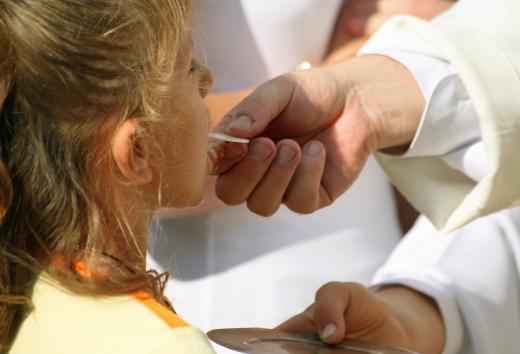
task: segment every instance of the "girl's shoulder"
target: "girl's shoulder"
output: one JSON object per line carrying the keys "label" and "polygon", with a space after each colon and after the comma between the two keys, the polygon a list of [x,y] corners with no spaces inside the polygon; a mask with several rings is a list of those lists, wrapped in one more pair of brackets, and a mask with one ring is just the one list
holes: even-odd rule
{"label": "girl's shoulder", "polygon": [[50,354],[89,354],[93,353],[106,354],[120,353],[159,354],[173,353],[178,354],[212,354],[213,350],[207,339],[201,331],[189,325],[171,311],[143,293],[138,293],[114,297],[102,297],[96,298],[74,294],[60,286],[46,276],[42,276],[36,283],[32,297],[34,309],[25,319],[12,347],[11,354],[31,353]]}

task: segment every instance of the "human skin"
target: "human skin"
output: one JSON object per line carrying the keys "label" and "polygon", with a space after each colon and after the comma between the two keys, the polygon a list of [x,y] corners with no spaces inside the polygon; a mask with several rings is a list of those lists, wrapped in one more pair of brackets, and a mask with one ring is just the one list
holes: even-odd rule
{"label": "human skin", "polygon": [[[332,64],[353,57],[370,36],[380,27],[385,20],[395,15],[404,14],[414,15],[428,19],[433,17],[451,6],[451,0],[408,0],[404,1],[384,0],[351,0],[345,3],[339,14],[335,28],[330,40],[328,57],[324,60],[324,64]],[[213,93],[208,95],[205,100],[210,113],[212,127],[216,126],[224,115],[252,92],[254,88],[247,88],[243,90],[223,93]],[[208,192],[206,200],[200,205],[194,208],[175,210],[165,210],[159,215],[163,217],[182,217],[205,213],[225,207],[225,203],[218,198],[215,192],[216,177],[208,177]],[[407,208],[400,208],[400,215],[404,212],[411,215],[409,220],[415,219],[416,215],[407,205]]]}
{"label": "human skin", "polygon": [[375,55],[349,59],[335,65],[285,75],[264,84],[229,113],[217,127],[219,132],[253,139],[249,147],[226,143],[212,144],[209,157],[213,174],[219,175],[216,187],[217,195],[228,204],[233,205],[247,202],[249,209],[258,214],[266,216],[272,215],[282,203],[295,212],[310,213],[329,205],[350,187],[358,176],[369,155],[377,150],[408,145],[414,136],[424,109],[424,98],[412,74],[401,64],[387,57]]}
{"label": "human skin", "polygon": [[[227,115],[216,129],[234,135],[254,138],[253,143],[262,144],[269,153],[263,160],[256,156],[257,150],[248,150],[242,146],[234,146],[234,154],[225,155],[230,144],[219,144],[213,147],[214,171],[220,174],[216,192],[228,203],[247,202],[250,209],[262,215],[271,215],[282,202],[293,210],[302,213],[311,212],[329,204],[354,182],[370,153],[381,149],[406,146],[412,140],[424,109],[424,100],[415,80],[405,67],[389,58],[381,56],[368,56],[347,60],[335,65],[287,75],[264,84]],[[355,338],[409,349],[423,353],[441,353],[445,342],[445,330],[441,315],[434,301],[425,295],[403,286],[388,286],[373,291],[356,284],[331,283],[319,290],[314,305],[279,327],[286,330],[316,332],[327,343],[337,343],[344,338]],[[294,149],[293,166],[283,165],[276,160],[282,146]]]}
{"label": "human skin", "polygon": [[[216,146],[213,157],[223,158],[222,174],[217,189],[229,204],[246,200],[250,209],[262,215],[271,215],[283,201],[294,211],[310,212],[331,202],[337,193],[352,184],[370,153],[381,148],[407,145],[413,137],[424,107],[424,102],[415,82],[405,68],[388,58],[370,57],[344,61],[345,57],[350,57],[366,38],[359,38],[360,42],[352,41],[347,46],[335,48],[330,62],[340,62],[338,66],[314,70],[323,78],[315,80],[312,72],[288,75],[257,90],[252,97],[230,113],[218,128],[228,133],[251,137],[250,132],[268,128],[260,134],[279,141],[276,146],[270,139],[260,138],[255,143],[263,144],[268,152],[265,161],[255,155],[256,151],[247,151],[241,146],[231,147],[227,144]],[[281,325],[280,329],[321,333],[325,343],[336,343],[345,338],[353,338],[405,348],[426,354],[442,352],[445,340],[444,324],[437,306],[431,298],[404,286],[388,286],[373,290],[351,283],[332,283],[324,286],[318,292],[315,303],[304,312]],[[292,164],[283,165],[278,157],[282,146],[294,148]],[[245,120],[241,116],[253,118],[252,130],[231,127],[233,119]],[[239,157],[225,158],[226,149],[230,149],[238,156],[249,155],[242,161]],[[241,176],[247,175],[242,191],[235,189],[240,185]],[[327,336],[323,336],[324,330],[332,325],[335,331]],[[446,1],[436,1],[440,8],[445,9]],[[313,145],[322,149],[311,151]],[[272,112],[264,109],[271,104]],[[338,164],[346,162],[344,170]],[[291,121],[291,113],[298,121]],[[401,96],[396,98],[394,92],[399,92]],[[311,194],[304,189],[311,187]]]}
{"label": "human skin", "polygon": [[[205,196],[207,172],[207,162],[206,158],[210,125],[210,117],[203,100],[211,85],[212,77],[208,69],[192,58],[190,34],[186,32],[170,80],[168,90],[161,99],[157,121],[141,125],[139,118],[129,118],[117,127],[112,134],[106,134],[104,143],[111,145],[111,158],[101,160],[108,164],[115,164],[117,172],[114,178],[107,167],[99,170],[105,173],[100,180],[116,179],[110,185],[117,197],[119,212],[124,214],[128,229],[134,234],[142,255],[146,254],[146,248],[150,218],[158,208],[184,208],[199,205]],[[130,254],[116,242],[108,251],[120,259],[126,261]],[[108,225],[117,225],[118,221],[114,216],[112,202],[105,212]],[[112,235],[106,239],[117,240],[122,239],[119,228],[109,228]]]}
{"label": "human skin", "polygon": [[445,340],[445,330],[441,316],[434,301],[427,297],[406,287],[395,285],[382,287],[372,291],[359,284],[349,283],[331,282],[320,288],[316,294],[315,302],[304,311],[280,325],[278,329],[290,331],[319,333],[322,340],[327,343],[335,344],[346,338],[354,339],[411,350],[423,354],[438,354],[443,351]]}
{"label": "human skin", "polygon": [[[253,92],[254,88],[246,88],[241,90],[219,93],[211,93],[205,99],[211,118],[211,125],[213,129],[219,123],[223,116],[241,101]],[[202,204],[195,207],[183,209],[173,209],[163,210],[158,214],[160,217],[173,218],[179,218],[206,213],[226,207],[225,203],[217,197],[215,191],[216,177],[210,176],[207,181],[207,195],[205,200]],[[351,39],[349,36],[343,36],[338,33],[345,30],[340,27],[339,22],[330,38],[338,38],[334,41],[340,46],[347,46]],[[343,19],[342,23],[353,17],[358,18],[363,14],[360,11],[352,12],[353,8],[344,7],[338,17]],[[351,3],[357,3],[362,4],[361,9],[367,4],[367,0],[352,0]],[[370,0],[369,2],[377,3],[377,0]],[[365,11],[367,17],[371,12]]]}
{"label": "human skin", "polygon": [[[334,343],[346,337],[369,340],[378,343],[400,346],[426,353],[436,353],[443,349],[444,337],[444,328],[438,311],[432,300],[427,297],[408,288],[397,286],[381,288],[374,293],[367,289],[355,284],[347,284],[333,283],[323,287],[320,291],[315,304],[307,311],[284,324],[282,328],[290,330],[304,330],[322,333],[324,328],[333,322],[337,327],[336,332],[323,340],[330,343]],[[371,58],[371,65],[381,66],[381,70],[400,71],[404,69],[394,62],[379,63],[383,58]],[[358,117],[358,122],[352,120],[355,124],[365,128],[366,134],[360,134],[361,140],[370,137],[376,124],[369,124],[365,117]],[[412,84],[413,80],[403,80],[400,84],[409,89],[411,97],[415,87]],[[373,81],[366,86],[360,85],[355,88],[362,91],[372,89]],[[361,330],[351,331],[353,323],[357,320],[361,323]],[[347,91],[335,92],[348,104]],[[242,146],[236,147],[227,147],[239,155],[243,154]],[[352,71],[362,67],[362,62],[352,64]],[[349,306],[350,312],[338,307],[350,303],[356,306]],[[260,162],[257,157],[253,156],[248,160],[254,164]],[[269,141],[260,139],[260,143],[273,147]],[[282,172],[287,165],[282,164],[278,156],[277,164],[281,165]],[[398,143],[406,143],[408,137],[401,137]],[[375,148],[379,144],[375,142],[367,145]],[[214,96],[217,101],[222,102],[223,97]],[[370,97],[363,96],[368,100],[381,101]],[[299,137],[298,141],[305,142],[306,137]],[[323,140],[316,139],[317,144],[324,144]],[[267,184],[265,190],[270,190],[271,185]],[[309,319],[314,326],[303,328],[309,325]],[[425,342],[424,333],[428,333],[428,338]],[[422,107],[416,107],[416,111],[422,111]],[[294,146],[291,142],[287,141],[289,147]],[[347,320],[350,328],[344,327]],[[311,144],[314,137],[306,143]],[[230,102],[238,98],[233,96]],[[274,160],[274,155],[267,158]],[[316,129],[321,132],[323,127]],[[343,69],[343,63],[338,65]],[[324,154],[324,148],[319,151]],[[246,92],[238,94],[243,96]],[[220,115],[214,113],[213,117]],[[347,296],[351,301],[346,301]],[[361,313],[355,311],[366,311]],[[310,165],[312,169],[312,160]]]}

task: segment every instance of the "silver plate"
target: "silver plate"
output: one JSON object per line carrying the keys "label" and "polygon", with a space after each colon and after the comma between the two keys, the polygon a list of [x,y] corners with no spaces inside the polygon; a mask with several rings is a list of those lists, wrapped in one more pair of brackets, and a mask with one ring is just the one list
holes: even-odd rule
{"label": "silver plate", "polygon": [[256,328],[232,328],[228,329],[216,329],[208,332],[207,334],[210,339],[216,343],[233,350],[244,353],[251,354],[368,354],[418,354],[408,351],[395,348],[381,346],[354,340],[345,340],[336,345],[328,345],[320,341],[318,337],[312,334],[288,332],[268,329]]}

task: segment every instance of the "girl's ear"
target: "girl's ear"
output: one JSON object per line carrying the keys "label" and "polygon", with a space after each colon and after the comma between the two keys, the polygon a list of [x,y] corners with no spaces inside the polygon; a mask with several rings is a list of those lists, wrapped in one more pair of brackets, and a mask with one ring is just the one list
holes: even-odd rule
{"label": "girl's ear", "polygon": [[138,185],[144,185],[150,183],[153,176],[149,161],[149,153],[147,145],[140,133],[137,119],[129,119],[119,126],[114,135],[112,142],[112,154],[120,172],[126,177],[129,182]]}

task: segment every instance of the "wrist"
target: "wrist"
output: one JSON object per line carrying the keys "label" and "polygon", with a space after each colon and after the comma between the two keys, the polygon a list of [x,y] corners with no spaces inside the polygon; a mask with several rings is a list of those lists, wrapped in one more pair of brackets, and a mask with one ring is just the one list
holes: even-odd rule
{"label": "wrist", "polygon": [[404,348],[425,354],[437,354],[441,353],[444,347],[445,339],[445,330],[443,321],[440,313],[434,300],[425,295],[407,287],[398,285],[393,285],[389,286],[384,286],[375,290],[376,294],[385,304],[389,312],[389,316],[395,323],[396,327],[402,329],[401,338]]}
{"label": "wrist", "polygon": [[350,72],[354,73],[352,87],[347,94],[352,97],[349,101],[357,101],[363,112],[366,119],[372,127],[370,134],[366,139],[370,142],[372,152],[383,149],[406,148],[413,140],[425,108],[425,101],[420,88],[411,72],[402,64],[386,56],[368,55],[352,60]]}

